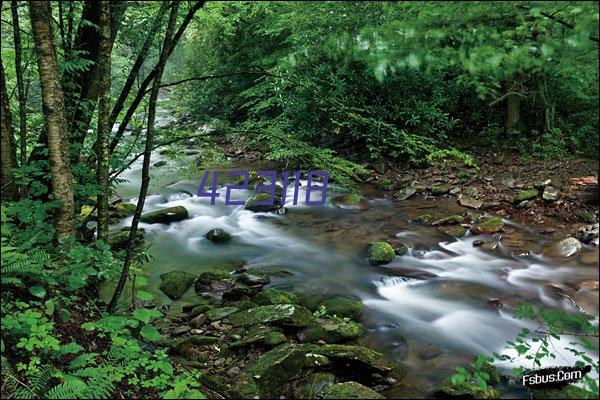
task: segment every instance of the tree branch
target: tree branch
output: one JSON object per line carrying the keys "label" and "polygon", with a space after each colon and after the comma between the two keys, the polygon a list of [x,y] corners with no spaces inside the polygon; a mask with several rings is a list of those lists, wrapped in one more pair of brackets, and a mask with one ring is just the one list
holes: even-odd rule
{"label": "tree branch", "polygon": [[[193,81],[205,81],[205,80],[221,78],[234,76],[245,75],[272,76],[270,77],[281,77],[267,72],[256,72],[248,71],[246,72],[240,72],[211,75],[195,77],[186,78],[179,81],[163,84],[159,87],[162,88],[169,87],[181,84],[186,82]],[[150,87],[149,89],[146,89],[145,94],[151,91]]]}

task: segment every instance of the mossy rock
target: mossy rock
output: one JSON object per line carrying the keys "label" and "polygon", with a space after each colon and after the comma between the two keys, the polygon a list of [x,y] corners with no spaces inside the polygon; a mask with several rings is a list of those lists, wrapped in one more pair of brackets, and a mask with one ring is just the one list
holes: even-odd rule
{"label": "mossy rock", "polygon": [[[257,186],[255,185],[259,185],[263,184],[265,180],[265,176],[261,176],[257,175],[256,171],[249,171],[248,174],[248,188]],[[236,178],[234,183],[237,185],[243,185],[244,183],[244,176],[242,175],[237,175],[237,178]]]}
{"label": "mossy rock", "polygon": [[286,326],[303,327],[310,325],[312,321],[312,315],[310,311],[304,307],[292,304],[279,304],[271,305],[261,306],[238,312],[228,317],[228,322],[235,326],[248,326],[264,324],[270,324]]}
{"label": "mossy rock", "polygon": [[414,220],[417,222],[423,224],[427,224],[433,217],[431,214],[425,213],[420,215]]}
{"label": "mossy rock", "polygon": [[278,330],[274,328],[254,327],[245,334],[243,338],[228,345],[230,349],[242,348],[254,344],[259,344],[268,347],[274,347],[287,342],[286,336]]}
{"label": "mossy rock", "polygon": [[377,242],[370,246],[368,257],[368,261],[370,265],[380,265],[389,263],[395,258],[395,254],[394,250],[390,244],[386,242]]}
{"label": "mossy rock", "polygon": [[155,162],[153,165],[153,166],[158,168],[159,167],[165,166],[168,163],[164,160],[162,160]]}
{"label": "mossy rock", "polygon": [[584,210],[576,210],[575,213],[583,223],[594,223],[596,219],[594,213]]}
{"label": "mossy rock", "polygon": [[442,399],[451,398],[476,399],[496,399],[500,398],[501,394],[498,390],[488,387],[484,389],[475,384],[467,383],[463,383],[457,385],[447,384],[441,387],[434,392],[434,398]]}
{"label": "mossy rock", "polygon": [[152,224],[157,223],[167,224],[184,220],[188,218],[188,211],[185,207],[181,206],[176,206],[158,210],[144,214],[141,218],[141,222]]}
{"label": "mossy rock", "polygon": [[344,209],[363,209],[366,207],[366,203],[364,199],[359,194],[353,193],[347,194],[337,195],[332,198],[332,202],[334,205]]}
{"label": "mossy rock", "polygon": [[193,283],[197,279],[195,275],[185,271],[176,270],[166,273],[160,275],[161,281],[159,289],[169,296],[171,299],[176,300],[180,299],[181,297]]}
{"label": "mossy rock", "polygon": [[300,393],[300,398],[305,399],[311,399],[320,398],[321,395],[324,389],[331,385],[335,383],[336,378],[334,374],[329,372],[318,372],[309,374],[306,379],[303,383],[302,389]]}
{"label": "mossy rock", "polygon": [[450,236],[454,238],[464,237],[467,233],[467,229],[462,226],[458,225],[454,226],[448,226],[440,228],[443,232]]}
{"label": "mossy rock", "polygon": [[295,274],[288,269],[276,267],[268,267],[266,268],[254,268],[249,270],[252,274],[261,276],[278,277],[285,277],[292,276]]}
{"label": "mossy rock", "polygon": [[568,385],[561,388],[557,388],[535,389],[530,390],[531,396],[534,399],[577,399],[594,398],[594,394],[582,388],[578,387],[574,385]]}
{"label": "mossy rock", "polygon": [[375,184],[376,187],[381,190],[387,190],[385,191],[393,190],[395,185],[394,184],[390,179],[384,178],[383,179],[379,179]]}
{"label": "mossy rock", "polygon": [[475,234],[491,234],[503,231],[504,229],[504,223],[501,217],[493,217],[482,221],[481,221],[471,228],[472,232]]}
{"label": "mossy rock", "polygon": [[216,308],[206,311],[206,315],[208,319],[213,321],[222,319],[226,317],[239,311],[238,308],[234,307],[222,307],[220,308]]}
{"label": "mossy rock", "polygon": [[236,307],[239,311],[245,310],[256,307],[258,305],[253,302],[249,300],[238,300],[226,304],[230,307]]}
{"label": "mossy rock", "polygon": [[432,195],[437,196],[443,195],[449,192],[451,189],[449,185],[434,185],[436,186],[432,186],[430,190]]}
{"label": "mossy rock", "polygon": [[204,284],[209,285],[213,282],[225,279],[233,279],[230,273],[224,269],[214,268],[209,270],[201,272],[198,278],[198,282],[200,282]]}
{"label": "mossy rock", "polygon": [[126,203],[120,202],[113,205],[110,213],[112,218],[124,218],[133,215],[135,212],[137,205],[132,203]]}
{"label": "mossy rock", "polygon": [[232,237],[231,234],[222,229],[218,228],[214,228],[209,231],[205,234],[205,238],[210,241],[214,243],[224,243],[230,241]]}
{"label": "mossy rock", "polygon": [[269,289],[256,293],[253,299],[254,302],[259,305],[265,305],[288,304],[296,304],[298,301],[298,296],[294,293],[273,289]]}
{"label": "mossy rock", "polygon": [[409,248],[404,244],[399,244],[395,249],[394,247],[394,251],[397,256],[401,256],[406,254],[408,252]]}
{"label": "mossy rock", "polygon": [[188,316],[191,320],[197,316],[215,308],[215,306],[210,304],[202,304],[204,305],[199,305],[193,308],[190,312]]}
{"label": "mossy rock", "polygon": [[[128,244],[129,230],[125,231],[120,231],[109,234],[108,243],[113,251],[118,251],[126,249]],[[137,230],[134,241],[136,247],[144,244],[145,240],[143,231]]]}
{"label": "mossy rock", "polygon": [[189,341],[193,344],[196,345],[208,345],[217,343],[221,341],[221,339],[217,337],[211,336],[197,335],[193,335],[189,337]]}
{"label": "mossy rock", "polygon": [[448,217],[442,218],[433,222],[432,225],[436,226],[445,225],[456,225],[461,223],[464,221],[464,217],[462,215],[458,214],[454,214],[449,216]]}
{"label": "mossy rock", "polygon": [[308,309],[312,312],[317,311],[321,303],[326,300],[329,296],[325,294],[321,293],[293,292],[294,296],[298,299],[292,303],[300,305]]}
{"label": "mossy rock", "polygon": [[355,322],[347,320],[343,321],[340,321],[327,318],[320,318],[315,320],[314,324],[306,328],[297,334],[301,342],[310,343],[315,343],[320,341],[324,341],[327,343],[337,343],[346,342],[350,340],[355,339],[361,336],[363,332],[362,326]]}
{"label": "mossy rock", "polygon": [[333,297],[324,301],[320,304],[325,308],[325,313],[331,316],[335,315],[342,318],[349,318],[355,321],[359,321],[362,315],[364,307],[363,303],[360,299],[338,296],[337,297]]}
{"label": "mossy rock", "polygon": [[535,188],[531,188],[531,189],[522,190],[514,196],[513,201],[514,204],[517,204],[521,202],[526,200],[530,200],[535,198],[539,195],[539,191]]}
{"label": "mossy rock", "polygon": [[350,381],[348,382],[339,383],[328,386],[324,389],[322,393],[324,399],[385,399],[384,396],[369,388],[357,382]]}
{"label": "mossy rock", "polygon": [[281,209],[283,205],[280,197],[276,196],[272,199],[272,204],[254,204],[257,202],[265,202],[271,200],[271,194],[267,193],[259,193],[252,196],[247,202],[245,208],[247,210],[255,212],[272,212]]}

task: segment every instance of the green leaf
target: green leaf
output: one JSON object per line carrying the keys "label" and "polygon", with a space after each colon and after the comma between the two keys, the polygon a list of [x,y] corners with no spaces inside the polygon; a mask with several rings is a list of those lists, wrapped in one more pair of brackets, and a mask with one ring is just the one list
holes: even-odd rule
{"label": "green leaf", "polygon": [[50,316],[54,314],[55,309],[55,305],[53,301],[53,300],[50,299],[45,302],[45,313]]}
{"label": "green leaf", "polygon": [[46,295],[46,290],[44,287],[37,285],[29,288],[29,292],[34,296],[40,298],[44,298]]}
{"label": "green leaf", "polygon": [[156,317],[161,317],[163,314],[157,310],[153,309],[150,309],[143,308],[139,309],[135,309],[133,312],[133,316],[137,319],[146,324],[148,324],[152,318]]}
{"label": "green leaf", "polygon": [[153,325],[147,324],[142,327],[140,331],[140,335],[146,339],[150,341],[157,341],[161,340],[162,336],[159,332]]}
{"label": "green leaf", "polygon": [[150,301],[154,300],[154,295],[148,292],[141,290],[140,289],[137,293],[137,296],[140,300],[145,301]]}

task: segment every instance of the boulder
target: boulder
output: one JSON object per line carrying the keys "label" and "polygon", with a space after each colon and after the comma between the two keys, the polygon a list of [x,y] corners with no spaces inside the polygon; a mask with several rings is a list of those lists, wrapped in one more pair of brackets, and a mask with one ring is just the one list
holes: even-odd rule
{"label": "boulder", "polygon": [[303,327],[310,325],[312,319],[312,315],[310,311],[304,307],[292,304],[279,304],[271,305],[261,306],[238,312],[229,316],[228,319],[229,323],[235,326],[248,326],[264,324],[270,324],[286,326]]}
{"label": "boulder", "polygon": [[503,231],[504,229],[504,223],[501,217],[493,217],[488,219],[481,221],[471,228],[471,231],[475,234],[491,234]]}
{"label": "boulder", "polygon": [[368,261],[370,265],[378,265],[390,263],[395,257],[395,253],[394,250],[390,244],[386,242],[376,242],[370,247],[368,257]]}
{"label": "boulder", "polygon": [[185,271],[177,270],[166,273],[160,275],[161,281],[159,289],[169,296],[171,299],[176,300],[180,299],[181,297],[193,283],[197,279],[195,275]]}
{"label": "boulder", "polygon": [[417,190],[411,187],[407,187],[396,193],[393,197],[396,201],[397,200],[403,201],[408,199],[417,193]]}
{"label": "boulder", "polygon": [[394,247],[394,251],[397,256],[401,256],[406,254],[407,253],[409,249],[407,248],[409,247],[404,244],[399,244],[395,249]]}
{"label": "boulder", "polygon": [[547,186],[544,190],[542,196],[542,198],[546,201],[552,202],[558,200],[560,194],[559,190],[551,186]]}
{"label": "boulder", "polygon": [[[128,244],[129,230],[125,231],[120,231],[109,234],[108,243],[113,251],[118,251],[126,249]],[[145,240],[143,231],[138,229],[134,238],[135,246],[139,246],[144,244]]]}
{"label": "boulder", "polygon": [[318,372],[316,373],[312,373],[307,377],[300,394],[300,398],[307,399],[311,399],[320,398],[322,393],[324,389],[331,385],[335,383],[335,375],[331,373],[327,372]]}
{"label": "boulder", "polygon": [[572,237],[568,237],[552,243],[544,250],[544,255],[550,257],[558,257],[567,258],[578,254],[582,251],[583,247],[582,243],[577,239]]}
{"label": "boulder", "polygon": [[230,241],[232,237],[231,234],[222,229],[218,228],[214,228],[216,229],[212,229],[205,234],[205,238],[210,241],[216,243],[224,243]]}
{"label": "boulder", "polygon": [[515,204],[518,204],[524,201],[533,199],[537,197],[539,193],[537,189],[534,188],[530,189],[523,190],[518,193],[514,197],[512,202]]}
{"label": "boulder", "polygon": [[223,307],[219,308],[216,308],[206,311],[206,316],[210,321],[220,320],[226,317],[239,311],[238,308],[234,307]]}
{"label": "boulder", "polygon": [[459,204],[466,207],[477,209],[481,208],[483,204],[483,201],[464,194],[459,194],[458,199]]}
{"label": "boulder", "polygon": [[363,332],[361,325],[349,320],[343,320],[324,318],[319,318],[314,321],[314,323],[297,334],[301,342],[314,343],[321,341],[328,343],[336,343],[345,342],[360,337]]}
{"label": "boulder", "polygon": [[136,208],[136,204],[130,203],[126,203],[120,202],[112,206],[112,209],[110,213],[112,218],[124,218],[126,217],[134,214]]}
{"label": "boulder", "polygon": [[214,292],[222,292],[232,288],[236,284],[230,273],[223,269],[215,268],[202,272],[199,276],[195,283],[195,290],[197,293]]}
{"label": "boulder", "polygon": [[433,222],[432,225],[436,226],[445,225],[454,225],[462,223],[464,221],[464,217],[459,214],[455,214],[438,220]]}
{"label": "boulder", "polygon": [[141,218],[141,222],[152,224],[156,223],[169,224],[167,223],[177,222],[188,218],[188,211],[185,207],[181,206],[176,206],[158,210],[144,214]]}
{"label": "boulder", "polygon": [[324,399],[385,399],[384,396],[365,386],[356,382],[351,381],[347,382],[339,383],[328,386],[324,389],[322,394]]}
{"label": "boulder", "polygon": [[337,296],[324,301],[319,305],[325,307],[325,314],[332,316],[337,316],[343,318],[349,318],[356,321],[360,320],[364,308],[363,303],[360,299],[347,297]]}
{"label": "boulder", "polygon": [[253,298],[254,302],[260,305],[292,304],[296,304],[298,302],[298,298],[294,293],[286,292],[274,289],[269,289],[257,293]]}
{"label": "boulder", "polygon": [[271,194],[267,193],[259,193],[252,196],[247,202],[245,208],[247,210],[255,212],[270,212],[277,211],[283,207],[280,197],[275,196],[273,199],[272,204],[262,205],[264,204],[254,204],[257,202],[265,202],[271,200]]}
{"label": "boulder", "polygon": [[236,281],[242,284],[250,286],[263,286],[269,283],[270,279],[268,275],[255,275],[247,273],[243,273],[236,276]]}
{"label": "boulder", "polygon": [[272,328],[260,327],[256,327],[251,329],[245,334],[243,338],[234,342],[229,344],[230,349],[242,348],[254,344],[259,344],[268,347],[274,347],[287,342],[286,336],[278,330]]}

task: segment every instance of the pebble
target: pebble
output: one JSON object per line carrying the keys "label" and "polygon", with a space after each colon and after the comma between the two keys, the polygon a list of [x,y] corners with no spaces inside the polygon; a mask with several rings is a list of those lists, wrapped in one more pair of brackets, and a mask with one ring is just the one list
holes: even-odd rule
{"label": "pebble", "polygon": [[228,377],[233,378],[235,378],[240,372],[240,368],[237,366],[233,366],[235,367],[230,368],[227,372]]}

